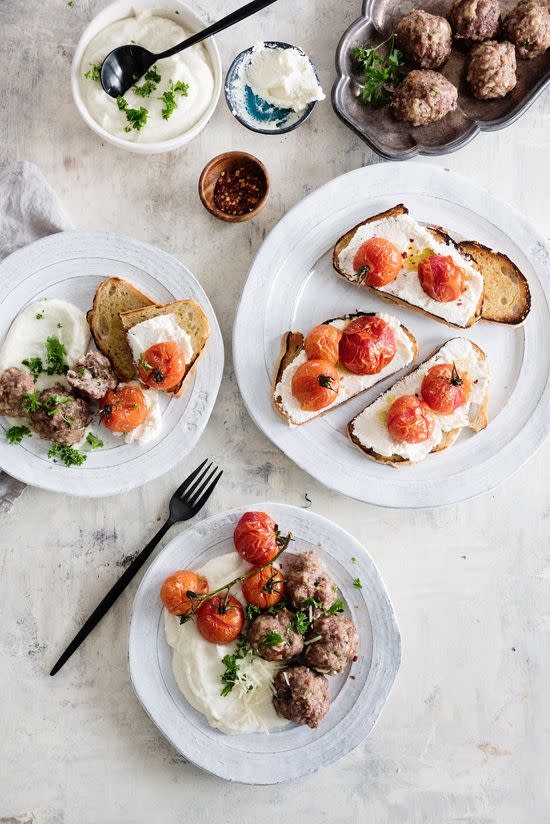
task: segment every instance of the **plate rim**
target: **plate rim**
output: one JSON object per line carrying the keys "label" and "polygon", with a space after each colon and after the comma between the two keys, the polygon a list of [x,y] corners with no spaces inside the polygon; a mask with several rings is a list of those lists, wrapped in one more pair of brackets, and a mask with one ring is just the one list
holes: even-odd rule
{"label": "plate rim", "polygon": [[[323,184],[292,207],[274,227],[260,246],[250,268],[241,295],[233,327],[232,348],[234,368],[242,399],[251,418],[263,434],[267,437],[295,464],[329,489],[359,501],[380,507],[412,509],[444,506],[471,499],[492,489],[511,476],[533,456],[550,434],[550,418],[537,426],[534,412],[522,433],[523,438],[528,429],[534,443],[513,462],[512,468],[508,467],[477,483],[474,489],[452,491],[453,477],[447,478],[445,483],[452,488],[443,492],[440,485],[435,496],[420,489],[421,481],[417,482],[417,493],[400,492],[400,500],[383,500],[375,490],[367,494],[344,489],[332,474],[322,478],[308,466],[308,461],[301,457],[297,459],[279,444],[271,424],[263,420],[255,409],[246,384],[246,352],[239,339],[240,327],[247,309],[246,304],[251,286],[251,278],[255,275],[265,248],[277,236],[291,226],[296,215],[308,209],[316,213],[313,204],[334,187],[348,186],[356,192],[361,190],[359,182],[368,183],[369,176],[377,176],[393,180],[397,178],[407,187],[420,176],[430,181],[432,191],[439,192],[455,206],[465,206],[475,213],[480,214],[475,204],[481,196],[509,218],[513,218],[518,234],[525,234],[545,252],[547,266],[550,259],[550,244],[517,209],[468,178],[444,168],[427,163],[412,161],[399,164],[388,162],[377,163],[347,172]],[[550,303],[550,281],[545,275],[544,263],[530,257],[529,262],[549,305]],[[547,375],[535,411],[550,400],[550,375]],[[455,201],[449,196],[448,180],[458,181],[452,192],[461,191],[461,196]],[[533,428],[537,429],[537,437],[533,438]],[[494,223],[494,213],[490,219]]]}
{"label": "plate rim", "polygon": [[[152,244],[121,233],[98,230],[69,229],[44,236],[14,251],[0,262],[0,281],[8,269],[12,276],[24,267],[25,258],[49,251],[53,258],[45,262],[45,267],[73,260],[77,264],[79,257],[70,257],[62,251],[63,240],[87,246],[93,253],[94,245],[102,241],[106,244],[101,252],[89,255],[91,258],[116,253],[117,245],[125,250],[129,258],[120,261],[140,268],[140,264],[132,264],[132,254],[141,252],[162,262],[166,260],[193,284],[200,296],[201,304],[209,319],[210,329],[208,348],[212,371],[209,395],[204,414],[200,417],[200,424],[195,430],[184,448],[174,451],[174,458],[166,466],[151,470],[144,479],[142,473],[133,473],[118,485],[98,483],[92,488],[86,478],[81,485],[66,482],[65,470],[75,473],[74,469],[55,467],[63,470],[63,474],[45,472],[37,478],[30,468],[6,468],[3,464],[0,470],[22,483],[47,491],[60,493],[76,498],[84,497],[96,499],[117,495],[139,488],[169,472],[183,460],[197,444],[207,425],[214,407],[222,380],[225,358],[223,339],[215,311],[207,294],[200,282],[178,257]],[[142,270],[163,288],[171,291],[175,283],[168,286],[158,276]],[[151,445],[152,452],[156,446],[154,441]],[[176,290],[185,286],[183,282]],[[17,281],[12,288],[18,288]],[[27,302],[34,300],[31,295]],[[201,365],[199,360],[197,375]],[[71,479],[78,475],[72,474]],[[149,466],[155,466],[149,461]]]}
{"label": "plate rim", "polygon": [[[309,509],[272,501],[261,501],[219,512],[195,524],[172,538],[161,551],[147,570],[134,597],[128,625],[128,669],[133,690],[143,709],[162,734],[177,751],[196,766],[217,777],[236,783],[263,786],[286,783],[312,774],[344,757],[357,748],[370,734],[376,725],[397,679],[402,657],[402,641],[395,609],[382,576],[368,550],[359,539],[335,522]],[[361,552],[361,561],[368,570],[369,580],[373,582],[371,589],[375,592],[380,603],[380,617],[377,624],[373,620],[373,614],[367,604],[373,639],[373,656],[369,673],[373,671],[382,679],[371,710],[372,718],[368,718],[351,742],[347,741],[343,751],[311,767],[305,763],[299,773],[280,775],[271,773],[263,780],[255,781],[244,773],[221,769],[218,765],[223,762],[218,759],[215,766],[208,766],[203,760],[195,758],[173,739],[170,733],[156,718],[154,709],[148,706],[135,677],[134,664],[136,642],[133,636],[136,615],[141,606],[141,599],[145,597],[149,581],[166,552],[175,550],[190,532],[199,536],[211,523],[236,517],[252,508],[256,511],[267,511],[278,520],[280,513],[290,513],[320,525],[346,541],[348,546],[355,545],[355,551]],[[386,665],[382,666],[380,656],[374,660],[375,638],[385,627],[388,632],[388,642],[385,649]],[[340,722],[345,721],[349,711]],[[222,737],[234,738],[220,733]],[[360,699],[352,706],[357,706]]]}

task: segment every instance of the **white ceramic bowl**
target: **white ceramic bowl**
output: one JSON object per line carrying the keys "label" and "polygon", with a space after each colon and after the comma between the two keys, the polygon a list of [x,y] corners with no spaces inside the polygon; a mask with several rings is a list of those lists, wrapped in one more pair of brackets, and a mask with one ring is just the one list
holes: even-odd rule
{"label": "white ceramic bowl", "polygon": [[71,84],[73,97],[77,108],[85,123],[104,140],[116,146],[131,152],[142,154],[157,154],[178,149],[187,144],[201,132],[210,119],[217,105],[223,84],[221,60],[217,46],[212,36],[203,43],[209,57],[214,75],[214,90],[212,99],[205,113],[193,127],[179,136],[163,141],[147,143],[138,143],[114,136],[99,125],[90,114],[81,95],[79,83],[79,75],[83,56],[89,44],[96,35],[112,23],[130,16],[137,11],[154,10],[158,15],[174,21],[192,33],[206,27],[207,23],[203,20],[187,5],[179,0],[140,0],[117,0],[100,12],[90,23],[81,35],[73,58],[71,72]]}

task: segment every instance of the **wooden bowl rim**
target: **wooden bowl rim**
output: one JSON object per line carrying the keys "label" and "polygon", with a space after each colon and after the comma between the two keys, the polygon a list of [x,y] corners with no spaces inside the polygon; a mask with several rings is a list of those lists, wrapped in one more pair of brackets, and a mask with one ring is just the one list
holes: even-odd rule
{"label": "wooden bowl rim", "polygon": [[[242,151],[232,150],[217,155],[208,162],[203,169],[200,176],[198,186],[200,199],[207,211],[215,217],[226,222],[238,223],[247,221],[257,216],[264,207],[268,199],[270,191],[270,179],[268,171],[264,163],[257,157],[247,152]],[[252,211],[242,215],[229,215],[217,208],[211,199],[207,198],[205,191],[205,178],[211,170],[216,164],[220,164],[222,169],[227,168],[229,165],[238,160],[248,160],[259,168],[264,176],[266,185],[266,190],[264,195],[257,205]]]}

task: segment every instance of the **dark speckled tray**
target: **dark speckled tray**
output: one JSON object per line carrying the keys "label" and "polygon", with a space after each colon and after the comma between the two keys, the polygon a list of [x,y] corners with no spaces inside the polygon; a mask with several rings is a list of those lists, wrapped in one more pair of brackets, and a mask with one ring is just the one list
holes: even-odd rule
{"label": "dark speckled tray", "polygon": [[[332,103],[336,114],[383,158],[403,160],[419,155],[440,155],[452,152],[464,146],[481,131],[501,129],[518,119],[543,91],[550,81],[550,50],[540,57],[530,61],[518,60],[518,82],[516,88],[503,99],[492,101],[478,101],[470,94],[463,78],[467,49],[455,46],[449,59],[442,69],[442,73],[459,88],[459,107],[440,122],[419,127],[411,127],[395,120],[387,106],[377,110],[361,102],[358,94],[360,75],[356,73],[351,56],[352,49],[358,46],[371,46],[381,42],[394,30],[398,20],[413,8],[421,8],[432,13],[447,16],[452,0],[424,0],[420,4],[408,0],[365,0],[362,15],[343,35],[336,53],[337,78],[332,91]],[[515,0],[501,0],[501,8],[505,14],[516,5]]]}

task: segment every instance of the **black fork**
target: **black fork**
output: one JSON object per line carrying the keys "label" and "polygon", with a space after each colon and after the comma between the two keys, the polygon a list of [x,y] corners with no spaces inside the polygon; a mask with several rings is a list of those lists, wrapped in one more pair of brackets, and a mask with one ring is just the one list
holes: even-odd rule
{"label": "black fork", "polygon": [[57,673],[105,615],[151,555],[158,543],[172,525],[178,522],[189,520],[199,512],[212,494],[223,473],[213,463],[206,460],[185,479],[172,496],[169,507],[169,516],[166,522],[146,546],[130,564],[89,617],[63,653],[50,672],[51,677]]}

